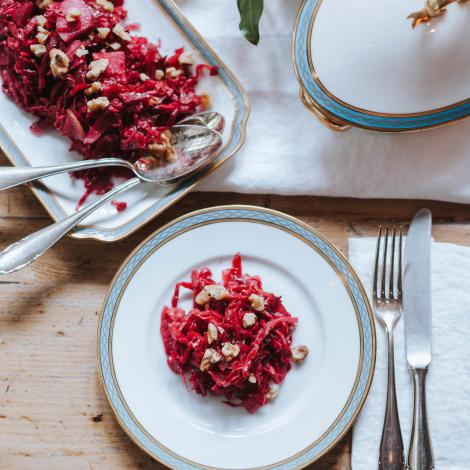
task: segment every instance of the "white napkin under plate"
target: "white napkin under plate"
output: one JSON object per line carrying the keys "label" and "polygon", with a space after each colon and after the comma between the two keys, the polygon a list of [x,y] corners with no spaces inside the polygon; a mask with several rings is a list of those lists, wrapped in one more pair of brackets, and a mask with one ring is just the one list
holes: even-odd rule
{"label": "white napkin under plate", "polygon": [[[430,426],[437,470],[469,470],[470,464],[470,247],[441,243],[432,243],[432,308],[433,330],[432,361],[427,381],[427,402]],[[376,322],[377,332],[377,361],[375,374],[369,396],[353,430],[352,463],[353,470],[372,470],[377,468],[379,447],[384,418],[387,375],[386,337],[381,325]],[[395,348],[396,381],[400,418],[406,455],[410,436],[412,409],[412,384],[405,354],[403,318],[396,326]],[[375,239],[349,239],[349,258],[364,284],[365,290],[370,291],[374,259]]]}
{"label": "white napkin under plate", "polygon": [[236,0],[176,0],[183,12],[235,74],[247,91],[251,101],[252,111],[248,126],[248,136],[245,145],[237,156],[208,178],[198,189],[206,191],[230,191],[246,193],[339,196],[367,198],[419,198],[470,203],[470,120],[428,131],[401,135],[376,133],[355,129],[342,133],[335,132],[320,124],[300,102],[298,84],[294,71],[291,50],[292,35],[296,14],[301,0],[266,0],[261,25],[261,40],[257,47],[250,45],[240,34],[238,28],[239,18]]}

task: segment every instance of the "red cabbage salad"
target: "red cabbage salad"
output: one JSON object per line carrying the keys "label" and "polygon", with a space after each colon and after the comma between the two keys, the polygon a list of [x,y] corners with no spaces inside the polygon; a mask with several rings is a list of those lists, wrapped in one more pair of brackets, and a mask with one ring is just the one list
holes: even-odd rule
{"label": "red cabbage salad", "polygon": [[[242,260],[240,254],[236,254],[229,269],[222,271],[223,284],[215,283],[209,268],[193,271],[190,281],[180,282],[176,285],[170,308],[165,306],[161,314],[161,334],[169,367],[174,372],[180,375],[185,383],[202,396],[209,394],[224,397],[224,403],[234,407],[242,406],[251,414],[274,399],[278,393],[278,386],[285,378],[294,363],[302,363],[308,355],[308,347],[303,345],[293,347],[292,335],[299,321],[285,309],[280,297],[263,290],[260,276],[251,276],[242,272]],[[188,313],[178,307],[180,288],[192,290],[193,306]]]}
{"label": "red cabbage salad", "polygon": [[[21,108],[37,117],[37,121],[32,125],[32,132],[39,134],[46,128],[52,127],[71,140],[71,150],[78,151],[85,159],[115,156],[134,162],[142,157],[154,157],[161,165],[176,158],[171,143],[170,127],[177,121],[209,106],[209,96],[196,93],[196,85],[205,68],[214,76],[217,72],[216,68],[201,64],[196,66],[190,53],[181,48],[168,57],[159,52],[161,46],[133,33],[139,26],[126,23],[127,12],[123,6],[124,0],[2,0],[0,7],[0,71],[4,92]],[[103,194],[112,188],[111,176],[130,176],[125,169],[84,170],[74,175],[84,181],[87,193]]]}

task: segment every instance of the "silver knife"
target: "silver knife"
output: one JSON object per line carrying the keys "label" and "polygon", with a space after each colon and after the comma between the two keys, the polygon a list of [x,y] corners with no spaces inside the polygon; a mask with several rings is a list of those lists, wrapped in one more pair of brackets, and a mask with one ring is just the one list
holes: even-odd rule
{"label": "silver knife", "polygon": [[431,360],[432,314],[431,299],[431,245],[432,215],[428,209],[422,209],[414,217],[408,231],[405,253],[404,287],[403,291],[406,355],[411,371],[414,390],[414,401],[413,420],[408,457],[408,466],[410,470],[429,470],[434,469],[434,463],[431,439],[427,418],[425,380]]}

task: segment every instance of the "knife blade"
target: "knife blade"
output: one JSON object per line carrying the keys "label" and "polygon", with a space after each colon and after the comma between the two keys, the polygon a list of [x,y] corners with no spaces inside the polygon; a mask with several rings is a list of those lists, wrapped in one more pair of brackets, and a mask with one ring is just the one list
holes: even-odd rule
{"label": "knife blade", "polygon": [[431,346],[432,326],[431,285],[431,244],[432,216],[430,210],[422,209],[414,217],[408,231],[405,252],[404,288],[403,293],[406,353],[412,376],[414,393],[413,408],[413,420],[408,455],[408,469],[413,470],[434,470],[434,461],[431,437],[427,417],[426,394],[426,379],[428,368],[431,362],[432,344]]}
{"label": "knife blade", "polygon": [[431,243],[432,215],[428,209],[422,209],[414,217],[408,231],[405,252],[404,286],[403,293],[406,353],[408,362],[411,368],[427,368],[431,361],[432,310],[431,303]]}

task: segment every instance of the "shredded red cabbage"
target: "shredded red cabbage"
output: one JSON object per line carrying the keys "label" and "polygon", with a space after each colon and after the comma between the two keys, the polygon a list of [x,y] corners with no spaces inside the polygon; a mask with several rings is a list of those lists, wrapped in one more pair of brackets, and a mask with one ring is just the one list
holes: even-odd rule
{"label": "shredded red cabbage", "polygon": [[[161,315],[161,333],[169,367],[187,383],[188,375],[193,391],[204,396],[208,393],[225,397],[225,403],[231,406],[242,406],[251,414],[277,396],[276,386],[283,381],[293,362],[302,363],[309,351],[305,345],[292,348],[292,334],[298,322],[283,306],[281,298],[263,290],[260,277],[243,274],[240,254],[235,254],[231,267],[223,272],[223,284],[216,284],[209,269],[205,268],[192,273],[191,281],[177,283],[171,303],[171,307],[165,306]],[[193,308],[188,314],[178,306],[180,287],[193,291]]]}
{"label": "shredded red cabbage", "polygon": [[[168,135],[169,128],[177,121],[208,105],[208,96],[196,94],[195,88],[205,65],[194,66],[190,55],[181,48],[168,57],[161,54],[159,46],[132,33],[138,26],[125,24],[127,13],[123,6],[124,0],[2,0],[0,6],[0,70],[4,92],[22,108],[39,118],[31,130],[38,135],[46,128],[52,126],[72,141],[71,149],[79,152],[86,158],[99,158],[105,156],[121,157],[133,162],[143,156],[151,155],[163,162],[174,157]],[[107,170],[87,170],[74,175],[85,182],[86,192],[82,203],[91,192],[102,194],[112,187],[111,176],[130,176],[125,171]],[[216,68],[209,68],[211,74],[216,74]]]}

